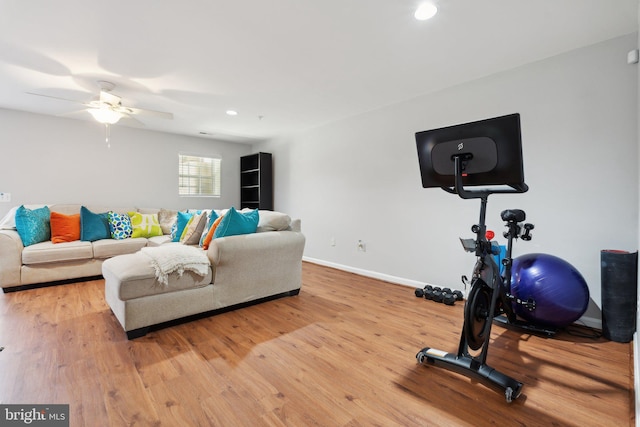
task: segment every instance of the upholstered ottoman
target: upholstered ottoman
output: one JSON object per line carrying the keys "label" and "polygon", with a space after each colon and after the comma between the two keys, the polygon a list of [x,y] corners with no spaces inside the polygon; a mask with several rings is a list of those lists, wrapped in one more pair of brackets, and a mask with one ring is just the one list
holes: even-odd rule
{"label": "upholstered ottoman", "polygon": [[205,267],[206,274],[202,275],[190,270],[170,273],[163,280],[159,280],[151,258],[142,251],[132,254],[121,255],[105,260],[102,266],[102,271],[105,282],[105,298],[113,313],[126,332],[129,339],[145,335],[150,326],[209,311],[213,305],[213,276],[211,267]]}

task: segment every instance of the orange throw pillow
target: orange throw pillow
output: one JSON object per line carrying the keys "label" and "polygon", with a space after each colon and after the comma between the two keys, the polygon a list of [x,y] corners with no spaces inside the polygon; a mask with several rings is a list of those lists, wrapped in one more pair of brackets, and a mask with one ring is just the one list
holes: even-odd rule
{"label": "orange throw pillow", "polygon": [[209,230],[203,242],[203,250],[207,250],[213,237],[215,231],[218,226],[224,215],[222,215],[216,219]]}
{"label": "orange throw pillow", "polygon": [[80,240],[80,214],[66,215],[52,211],[50,215],[51,239],[52,243],[71,242],[71,241]]}

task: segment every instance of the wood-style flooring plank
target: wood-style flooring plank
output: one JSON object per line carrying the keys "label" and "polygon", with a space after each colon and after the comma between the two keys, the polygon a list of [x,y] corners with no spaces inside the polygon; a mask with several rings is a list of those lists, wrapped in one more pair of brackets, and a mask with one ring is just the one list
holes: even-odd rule
{"label": "wood-style flooring plank", "polygon": [[412,289],[304,262],[302,291],[297,295],[155,331],[129,342],[104,300],[104,284],[102,279],[0,295],[0,362],[0,403],[70,404],[70,426],[406,426],[475,426],[508,425],[539,426],[634,426],[632,345],[560,332],[555,338],[545,338],[497,326],[493,326],[487,364],[525,383],[522,397],[508,405],[502,395],[464,376],[440,368],[416,364],[415,354],[425,346],[456,353],[463,321],[463,303],[447,306],[415,297]]}

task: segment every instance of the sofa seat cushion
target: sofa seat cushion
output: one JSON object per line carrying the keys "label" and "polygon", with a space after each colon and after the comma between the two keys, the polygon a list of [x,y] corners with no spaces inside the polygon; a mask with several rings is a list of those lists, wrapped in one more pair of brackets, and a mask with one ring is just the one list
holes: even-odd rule
{"label": "sofa seat cushion", "polygon": [[[147,246],[152,247],[160,246],[160,245],[172,243],[171,235],[164,235],[160,236],[156,236],[148,238],[148,242]],[[174,244],[180,244],[178,243],[173,243]]]}
{"label": "sofa seat cushion", "polygon": [[148,241],[146,238],[128,238],[120,240],[112,239],[103,239],[92,242],[93,248],[93,256],[98,259],[105,258],[110,258],[119,255],[134,253],[140,250],[141,248],[146,246]]}
{"label": "sofa seat cushion", "polygon": [[102,269],[106,287],[118,287],[118,298],[123,301],[154,295],[179,291],[187,289],[198,288],[212,284],[212,272],[210,267],[206,276],[202,277],[191,271],[186,271],[181,275],[177,273],[169,274],[169,285],[163,285],[157,280],[155,270],[152,266],[149,257],[141,253],[136,253],[113,257],[103,262]]}
{"label": "sofa seat cushion", "polygon": [[24,248],[22,252],[22,263],[26,265],[47,263],[90,259],[93,258],[93,252],[91,242],[87,242],[77,241],[57,243],[55,244],[49,241],[38,243]]}

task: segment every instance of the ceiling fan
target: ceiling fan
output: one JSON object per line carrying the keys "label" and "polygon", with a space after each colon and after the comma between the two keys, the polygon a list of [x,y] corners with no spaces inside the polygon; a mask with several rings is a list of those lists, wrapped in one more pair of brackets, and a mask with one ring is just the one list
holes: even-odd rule
{"label": "ceiling fan", "polygon": [[107,81],[98,81],[98,85],[100,89],[99,95],[89,102],[85,102],[69,99],[35,93],[28,92],[29,94],[71,102],[77,103],[85,106],[90,114],[100,123],[107,125],[117,123],[121,118],[125,117],[133,119],[132,115],[144,115],[167,119],[173,119],[173,113],[130,107],[122,105],[121,97],[110,93],[115,88],[115,84]]}

